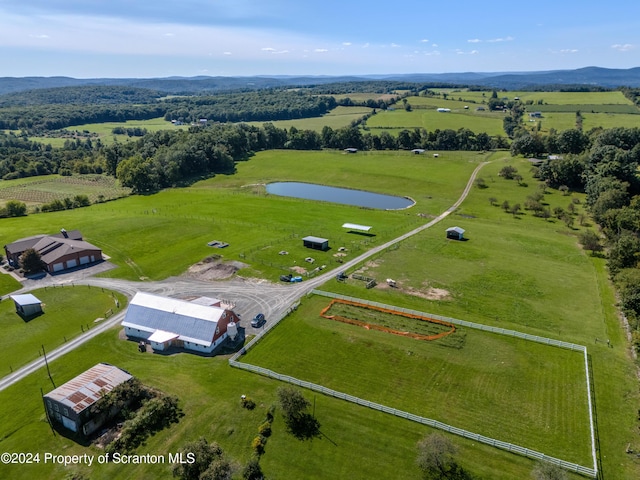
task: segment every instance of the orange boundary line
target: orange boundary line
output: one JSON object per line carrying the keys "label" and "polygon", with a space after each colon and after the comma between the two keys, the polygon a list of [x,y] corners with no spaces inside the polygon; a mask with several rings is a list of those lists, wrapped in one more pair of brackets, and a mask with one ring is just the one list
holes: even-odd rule
{"label": "orange boundary line", "polygon": [[[366,328],[411,338],[428,341],[439,339],[451,334],[456,331],[455,325],[438,319],[411,314],[398,311],[351,301],[339,299],[332,299],[328,305],[319,313],[321,317]],[[386,327],[344,317],[337,315],[326,315],[330,308],[337,303],[369,309],[413,319],[434,323],[450,327],[450,330],[436,335],[426,335],[410,332],[404,332]]]}

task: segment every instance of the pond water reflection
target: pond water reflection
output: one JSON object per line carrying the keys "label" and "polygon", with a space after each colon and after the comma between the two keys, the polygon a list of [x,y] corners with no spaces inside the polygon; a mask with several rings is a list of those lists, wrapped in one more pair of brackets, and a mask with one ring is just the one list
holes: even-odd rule
{"label": "pond water reflection", "polygon": [[266,185],[266,191],[271,194],[275,195],[322,201],[326,201],[343,204],[378,209],[402,209],[412,206],[415,202],[409,198],[376,193],[360,190],[332,187],[322,185],[298,182],[275,182]]}

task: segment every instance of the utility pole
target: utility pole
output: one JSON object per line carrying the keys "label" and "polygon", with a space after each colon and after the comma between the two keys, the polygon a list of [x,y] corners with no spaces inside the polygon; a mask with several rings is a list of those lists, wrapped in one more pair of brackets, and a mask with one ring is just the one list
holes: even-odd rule
{"label": "utility pole", "polygon": [[42,349],[44,357],[46,367],[48,375],[52,384],[53,384],[53,387],[56,388],[55,382],[53,380],[51,375],[45,350],[44,345],[42,345]]}

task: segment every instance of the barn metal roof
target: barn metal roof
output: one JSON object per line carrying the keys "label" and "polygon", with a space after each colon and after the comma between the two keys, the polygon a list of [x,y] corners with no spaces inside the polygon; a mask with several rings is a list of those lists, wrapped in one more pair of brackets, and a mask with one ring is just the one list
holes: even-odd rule
{"label": "barn metal roof", "polygon": [[319,237],[311,236],[307,236],[302,239],[303,241],[307,241],[317,243],[321,243],[328,242],[328,239],[323,238]]}
{"label": "barn metal roof", "polygon": [[[47,235],[41,234],[20,239],[5,246],[9,254],[10,253],[20,253],[29,248],[33,248],[36,243],[45,237],[64,238],[64,234],[60,233],[59,234]],[[82,234],[77,230],[72,230],[67,232],[66,231],[67,238],[74,240],[82,240]]]}
{"label": "barn metal roof", "polygon": [[456,227],[451,227],[446,230],[447,232],[451,231],[455,231],[457,233],[462,234],[466,231],[460,227],[454,226]]}
{"label": "barn metal roof", "polygon": [[79,414],[99,400],[104,394],[108,393],[117,386],[133,378],[129,373],[112,365],[100,363],[81,374],[45,395],[45,398],[49,398],[55,400],[72,409]]}
{"label": "barn metal roof", "polygon": [[10,298],[17,304],[22,306],[33,305],[43,303],[39,299],[32,294],[23,294],[21,295],[10,295]]}
{"label": "barn metal roof", "polygon": [[341,227],[356,230],[364,231],[368,232],[372,227],[371,226],[367,226],[351,223],[344,223]]}
{"label": "barn metal roof", "polygon": [[220,319],[225,312],[224,308],[202,305],[182,300],[138,292],[134,297],[128,307],[122,326],[137,329],[148,332],[155,332],[159,330],[176,334],[182,340],[206,346],[211,346]]}

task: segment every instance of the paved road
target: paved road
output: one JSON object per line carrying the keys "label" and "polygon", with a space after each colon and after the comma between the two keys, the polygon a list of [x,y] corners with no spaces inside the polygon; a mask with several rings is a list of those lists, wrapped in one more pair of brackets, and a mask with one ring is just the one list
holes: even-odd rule
{"label": "paved road", "polygon": [[[297,300],[314,289],[334,278],[338,271],[347,270],[356,266],[372,256],[440,222],[458,208],[467,196],[481,168],[489,162],[484,162],[476,167],[459,199],[449,208],[436,218],[421,226],[386,243],[373,248],[337,268],[300,283],[290,284],[276,284],[263,280],[234,278],[230,280],[209,282],[182,277],[173,277],[162,281],[152,282],[135,282],[117,279],[90,277],[95,272],[90,269],[82,270],[62,276],[46,277],[40,280],[24,282],[22,290],[14,293],[24,293],[51,284],[61,285],[70,284],[89,285],[122,292],[130,298],[138,291],[172,297],[207,296],[222,299],[229,299],[237,306],[233,309],[245,320],[246,328],[251,328],[247,322],[258,312],[264,313],[267,319],[281,317]],[[87,332],[71,340],[55,350],[46,354],[49,362],[61,357],[73,349],[122,321],[125,312],[121,312],[106,320]],[[0,391],[4,389],[44,366],[44,358],[39,358],[0,380]]]}

